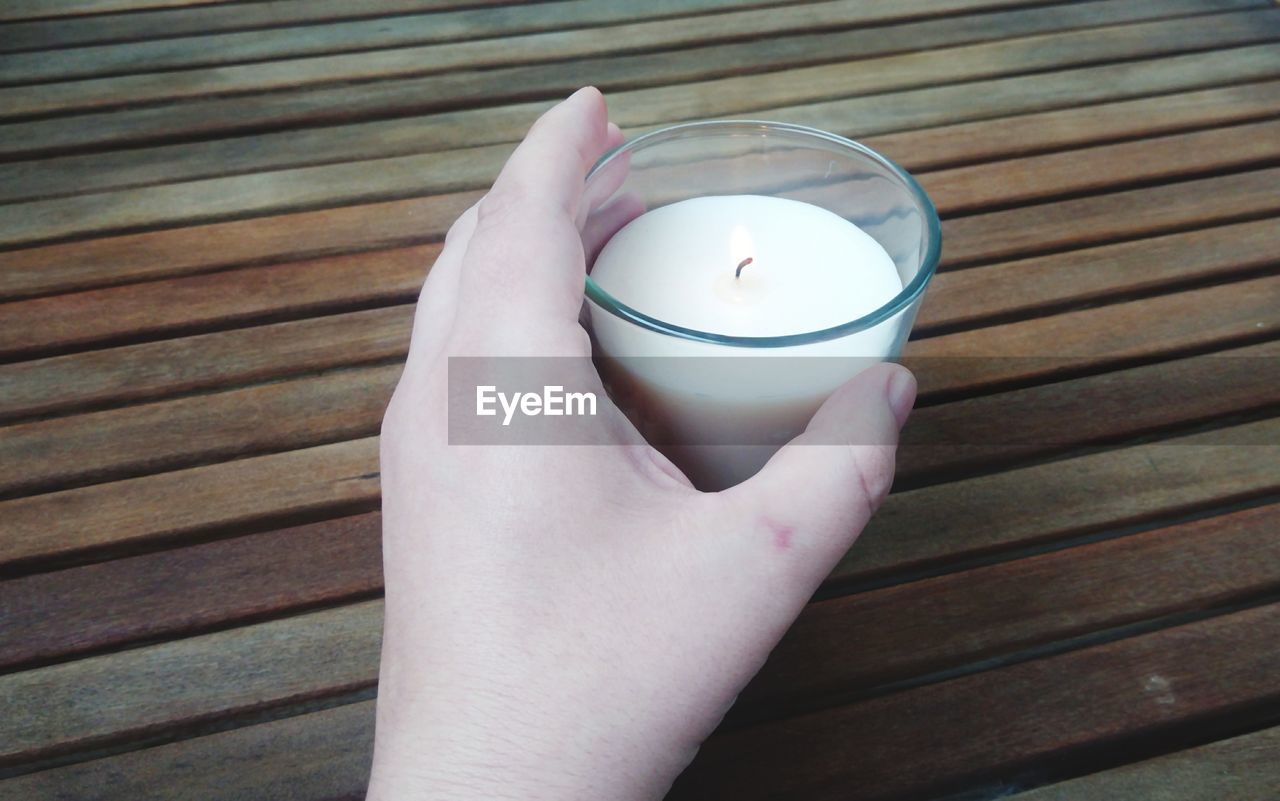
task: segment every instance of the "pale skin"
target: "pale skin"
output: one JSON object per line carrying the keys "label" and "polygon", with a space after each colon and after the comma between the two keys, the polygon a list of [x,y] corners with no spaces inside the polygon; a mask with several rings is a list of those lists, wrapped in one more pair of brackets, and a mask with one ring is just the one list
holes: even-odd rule
{"label": "pale skin", "polygon": [[533,801],[661,799],[882,501],[892,482],[897,434],[915,400],[915,380],[904,368],[884,364],[865,371],[833,394],[798,439],[780,450],[758,475],[722,493],[699,492],[606,401],[589,423],[600,447],[449,445],[445,410],[448,356],[588,356],[591,342],[579,322],[587,251],[636,211],[616,208],[591,217],[592,201],[581,196],[585,174],[601,154],[623,141],[598,91],[587,87],[549,111],[533,127],[486,196],[455,223],[421,293],[406,368],[385,416],[381,446],[386,610],[370,799],[518,799]]}

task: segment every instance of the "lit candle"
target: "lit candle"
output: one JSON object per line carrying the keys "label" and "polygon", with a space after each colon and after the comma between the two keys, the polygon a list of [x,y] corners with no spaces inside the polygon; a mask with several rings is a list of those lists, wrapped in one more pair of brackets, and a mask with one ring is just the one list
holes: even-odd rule
{"label": "lit candle", "polygon": [[[882,308],[902,291],[903,283],[893,260],[873,237],[836,214],[805,202],[755,195],[695,197],[642,214],[619,231],[600,252],[590,273],[594,282],[621,304],[672,326],[729,337],[774,337],[812,333],[848,323]],[[800,432],[831,391],[873,362],[895,355],[906,333],[902,319],[837,337],[779,347],[745,347],[701,341],[648,330],[592,303],[591,324],[605,375],[644,434],[660,431],[669,441],[659,445],[702,488],[715,489],[735,484],[755,473],[779,446]]]}

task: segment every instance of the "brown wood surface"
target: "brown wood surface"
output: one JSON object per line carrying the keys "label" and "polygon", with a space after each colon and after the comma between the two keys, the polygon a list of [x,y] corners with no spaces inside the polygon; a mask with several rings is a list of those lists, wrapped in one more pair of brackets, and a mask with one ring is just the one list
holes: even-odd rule
{"label": "brown wood surface", "polygon": [[[745,799],[800,794],[810,799],[847,798],[852,785],[860,797],[877,799],[936,791],[969,779],[1006,775],[1035,762],[1096,743],[1118,748],[1129,737],[1166,734],[1181,727],[1192,729],[1206,717],[1238,711],[1243,704],[1266,702],[1273,713],[1280,696],[1273,671],[1280,654],[1280,607],[1274,604],[1150,634],[925,686],[903,692],[725,734],[705,744],[695,765],[683,776],[671,798],[704,798],[717,793]],[[1018,710],[993,728],[974,730],[973,720],[990,719],[990,709]],[[928,762],[909,756],[928,752]]]}
{"label": "brown wood surface", "polygon": [[[1138,6],[1104,0],[984,18],[982,26],[947,20],[843,33],[812,35],[814,27],[839,27],[993,3],[989,0],[951,0],[945,3],[922,0],[870,6],[858,0],[829,0],[821,3],[682,18],[678,26],[666,20],[511,37],[439,44],[184,70],[182,81],[173,81],[162,73],[66,81],[81,74],[112,71],[99,47],[89,59],[63,58],[51,70],[47,57],[15,55],[3,59],[13,81],[65,81],[31,87],[0,88],[1,119],[65,114],[196,97],[256,92],[435,74],[463,68],[484,68],[485,74],[472,80],[471,85],[504,100],[526,97],[540,90],[564,88],[564,66],[536,73],[526,68],[505,90],[501,83],[514,77],[511,71],[488,69],[508,65],[571,60],[609,54],[613,70],[592,69],[611,90],[744,72],[738,40],[767,31],[773,38],[768,53],[752,60],[749,69],[757,72],[772,66],[797,67],[856,52],[862,58],[909,49],[976,42],[1013,35],[1205,12],[1205,0],[1154,0]],[[677,48],[686,47],[677,55],[663,55],[660,67],[654,57],[619,58],[624,54]],[[1226,10],[1258,9],[1258,0],[1217,0],[1216,5]],[[456,100],[439,84],[419,102]],[[145,44],[125,48],[128,64],[147,57]],[[234,45],[229,52],[210,42],[224,58],[235,59]],[[802,42],[786,34],[808,30]],[[1005,0],[1002,5],[1018,5],[1026,0]],[[156,68],[173,60],[160,56]]]}
{"label": "brown wood surface", "polygon": [[584,81],[606,88],[613,116],[631,134],[676,121],[729,115],[784,119],[859,138],[916,173],[944,215],[945,254],[904,357],[920,378],[920,404],[904,434],[895,490],[670,797],[915,800],[935,797],[1272,801],[1280,714],[1280,553],[1275,536],[1280,495],[1280,241],[1280,8],[1264,0],[946,0],[939,2],[660,0],[656,3],[474,0],[248,0],[21,0],[0,6],[0,711],[0,799],[361,798],[367,776],[381,621],[377,423],[402,365],[417,291],[451,221],[478,197],[537,113]]}
{"label": "brown wood surface", "polygon": [[[1270,421],[1223,433],[1202,434],[894,494],[828,583],[829,592],[837,592],[857,581],[884,581],[894,570],[901,576],[950,561],[1041,547],[1050,541],[1232,503],[1280,488],[1280,477],[1272,470],[1279,447],[1259,445],[1245,449],[1227,442],[1275,442],[1280,430]],[[377,591],[381,585],[378,515],[366,514],[0,582],[0,606],[6,609],[7,625],[0,635],[0,668],[58,659],[82,652],[279,613]],[[1020,503],[1017,519],[1005,510],[1020,487],[1054,487],[1052,494],[1041,492],[1036,503]],[[51,633],[52,621],[75,621]],[[997,514],[1004,518],[999,528],[991,524]]]}
{"label": "brown wood surface", "polygon": [[[917,104],[927,102],[937,123],[993,115],[982,110],[993,104],[1030,103],[1044,109],[1063,105],[1053,90],[1057,81],[1083,87],[1075,102],[1148,94],[1162,86],[1203,87],[1276,75],[1274,46],[1241,46],[1274,38],[1274,18],[1269,11],[1225,14],[1224,25],[1207,25],[1199,18],[1150,23],[1148,27],[1119,26],[1105,36],[1091,30],[890,56],[868,62],[856,71],[835,64],[695,82],[676,86],[611,92],[613,115],[623,127],[639,127],[715,115],[779,116],[836,130],[848,130],[850,113],[867,123],[908,114],[930,117]],[[438,77],[374,83],[345,89],[324,89],[195,101],[171,108],[149,107],[0,125],[0,159],[127,143],[146,144],[181,138],[266,130],[287,125],[334,123],[438,111],[429,130],[421,134],[433,150],[514,141],[548,102],[536,102],[469,110],[432,107],[424,98],[446,87]],[[1064,71],[1057,80],[991,81],[991,87],[938,87],[933,84],[1019,74],[1025,71],[1093,64],[1141,55],[1150,57],[1129,64]],[[885,107],[881,100],[848,96],[927,87]],[[549,96],[555,97],[580,83],[576,67]],[[1213,47],[1214,43],[1231,48],[1210,58],[1202,53],[1155,59]],[[1019,88],[1040,99],[1023,100],[1016,95]],[[517,76],[508,76],[503,86],[523,83]],[[1097,85],[1100,75],[1111,79],[1107,86]],[[970,110],[962,97],[979,101]],[[993,90],[1005,92],[1004,98],[992,98]],[[948,107],[938,108],[940,91]]]}
{"label": "brown wood surface", "polygon": [[[1269,679],[1280,612],[1272,605],[955,679],[781,722],[714,736],[673,797],[700,797],[729,786],[743,798],[765,797],[770,791],[804,792],[813,797],[845,798],[852,785],[861,797],[882,798],[952,785],[966,777],[1027,769],[1059,752],[1102,739],[1113,745],[1144,735],[1182,735],[1206,716],[1261,698],[1277,701]],[[13,790],[48,797],[112,798],[117,791],[141,798],[164,798],[167,791],[206,798],[235,798],[254,793],[284,792],[279,787],[297,780],[309,797],[355,797],[361,790],[372,741],[373,703],[364,702],[24,776],[10,782]],[[974,736],[967,723],[993,706],[1024,711],[981,737]],[[831,739],[838,743],[840,760],[807,773],[805,769],[832,753]],[[922,764],[913,758],[926,743],[936,759]],[[769,755],[777,748],[786,748],[787,761]],[[913,762],[914,770],[901,770],[902,762]]]}
{"label": "brown wood surface", "polygon": [[1018,801],[1081,801],[1085,799],[1134,797],[1157,798],[1161,801],[1244,801],[1267,797],[1280,782],[1280,728],[1270,728],[1164,756],[1074,779],[1017,795]]}
{"label": "brown wood surface", "polygon": [[[1261,509],[949,576],[810,605],[737,705],[730,724],[745,716],[783,716],[832,694],[856,695],[882,685],[1072,637],[1247,600],[1280,588],[1280,543],[1272,536],[1279,514],[1273,509]],[[74,748],[138,738],[163,726],[188,726],[214,716],[238,714],[372,685],[377,675],[381,602],[360,603],[0,677],[0,690],[15,700],[0,745],[0,765],[45,759]],[[1113,583],[1133,587],[1127,594],[1108,595],[1099,591]],[[233,675],[236,692],[229,695],[224,682]]]}

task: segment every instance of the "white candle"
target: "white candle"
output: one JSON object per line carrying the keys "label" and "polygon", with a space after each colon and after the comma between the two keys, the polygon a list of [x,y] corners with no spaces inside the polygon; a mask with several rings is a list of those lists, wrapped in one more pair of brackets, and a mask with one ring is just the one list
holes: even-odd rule
{"label": "white candle", "polygon": [[[811,204],[775,197],[737,195],[696,198],[664,206],[638,217],[614,235],[596,259],[591,274],[597,285],[619,302],[664,323],[713,334],[743,337],[771,337],[810,333],[847,323],[881,308],[901,292],[903,284],[893,260],[872,237],[840,216]],[[841,337],[777,348],[732,347],[673,336],[649,330],[591,304],[591,321],[599,356],[603,356],[607,379],[637,403],[641,431],[651,422],[677,443],[663,449],[704,489],[727,487],[754,474],[780,445],[803,429],[814,412],[834,389],[874,361],[895,355],[906,333],[901,319]],[[745,362],[730,357],[758,357]]]}

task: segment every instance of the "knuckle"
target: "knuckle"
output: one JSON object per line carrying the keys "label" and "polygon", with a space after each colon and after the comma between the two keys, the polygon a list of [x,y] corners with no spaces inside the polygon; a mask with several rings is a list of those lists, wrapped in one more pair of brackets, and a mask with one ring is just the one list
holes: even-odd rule
{"label": "knuckle", "polygon": [[895,468],[895,455],[893,447],[883,446],[866,446],[853,449],[851,454],[853,461],[853,470],[867,499],[874,511],[887,495],[893,483]]}
{"label": "knuckle", "polygon": [[510,188],[491,190],[480,200],[476,207],[477,223],[477,228],[485,228],[508,221],[518,214],[525,201],[524,193],[516,189]]}

